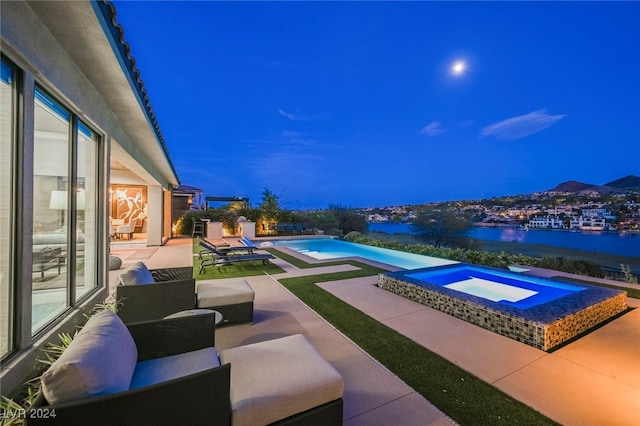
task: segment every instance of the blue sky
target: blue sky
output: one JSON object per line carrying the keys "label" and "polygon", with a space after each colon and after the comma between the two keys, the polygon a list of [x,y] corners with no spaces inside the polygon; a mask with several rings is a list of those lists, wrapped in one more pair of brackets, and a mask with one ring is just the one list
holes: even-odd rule
{"label": "blue sky", "polygon": [[[522,194],[549,189],[570,179],[599,185],[630,174],[640,175],[640,24],[640,2],[297,2],[115,1],[118,22],[122,25],[182,183],[203,189],[206,196],[248,196],[256,206],[264,187],[280,195],[284,209],[326,208],[331,202],[352,207],[382,206]],[[463,61],[465,67],[458,75],[451,70],[455,61]]]}

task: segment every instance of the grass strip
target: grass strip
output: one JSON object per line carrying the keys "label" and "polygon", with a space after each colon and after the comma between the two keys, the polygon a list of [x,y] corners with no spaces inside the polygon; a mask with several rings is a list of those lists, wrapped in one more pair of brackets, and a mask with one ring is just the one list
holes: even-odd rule
{"label": "grass strip", "polygon": [[339,280],[373,275],[384,270],[354,261],[348,263],[361,268],[361,270],[302,277],[279,279],[280,283],[356,343],[429,401],[461,425],[489,424],[503,425],[553,425],[558,424],[545,416],[413,341],[388,327],[315,285],[319,282]]}
{"label": "grass strip", "polygon": [[[270,262],[265,264],[260,260],[253,262],[245,262],[222,266],[207,266],[201,275],[199,272],[200,266],[203,261],[194,256],[193,265],[194,271],[193,275],[196,280],[215,279],[231,278],[251,276],[264,275],[265,273],[272,274],[276,274],[284,272],[282,268]],[[193,251],[194,255],[198,254],[201,249],[197,239],[193,239]],[[203,260],[209,259],[209,255],[204,255]]]}

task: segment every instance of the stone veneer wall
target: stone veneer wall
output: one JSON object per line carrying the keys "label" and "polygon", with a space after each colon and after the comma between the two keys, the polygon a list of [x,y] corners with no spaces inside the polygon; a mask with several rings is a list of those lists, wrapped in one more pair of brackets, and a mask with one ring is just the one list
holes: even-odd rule
{"label": "stone veneer wall", "polygon": [[544,345],[545,350],[549,350],[603,322],[627,309],[626,296],[626,292],[614,296],[579,311],[547,325],[545,334]]}
{"label": "stone veneer wall", "polygon": [[518,316],[503,312],[466,300],[459,299],[443,293],[418,286],[381,273],[379,277],[379,287],[386,290],[453,316],[460,319],[542,350],[547,351],[626,309],[626,293],[620,294],[563,318],[550,324],[526,319]]}

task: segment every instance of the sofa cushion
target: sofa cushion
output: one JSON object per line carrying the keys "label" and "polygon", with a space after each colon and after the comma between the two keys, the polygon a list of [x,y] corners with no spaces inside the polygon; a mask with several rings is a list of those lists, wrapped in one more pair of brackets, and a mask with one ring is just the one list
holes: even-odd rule
{"label": "sofa cushion", "polygon": [[199,283],[197,286],[197,308],[211,308],[221,306],[252,302],[254,301],[255,295],[254,291],[250,285],[243,279],[230,280],[217,282]]}
{"label": "sofa cushion", "polygon": [[130,389],[134,389],[159,383],[185,376],[220,366],[218,354],[215,347],[209,347],[198,350],[175,355],[157,358],[139,362],[136,366],[131,383]]}
{"label": "sofa cushion", "polygon": [[134,264],[127,269],[119,278],[121,286],[122,285],[153,284],[155,281],[151,273],[144,263],[139,261]]}
{"label": "sofa cushion", "polygon": [[41,380],[43,393],[46,399],[50,404],[54,404],[122,391],[129,389],[130,384],[137,360],[137,351],[135,343],[130,333],[120,318],[114,313],[110,311],[104,311],[92,316],[60,357],[43,375]]}
{"label": "sofa cushion", "polygon": [[230,394],[232,409],[232,424],[236,426],[245,425],[268,424],[338,399],[343,396],[343,377],[315,349],[302,334],[224,350],[220,352],[220,359],[223,364],[231,363],[231,389]]}

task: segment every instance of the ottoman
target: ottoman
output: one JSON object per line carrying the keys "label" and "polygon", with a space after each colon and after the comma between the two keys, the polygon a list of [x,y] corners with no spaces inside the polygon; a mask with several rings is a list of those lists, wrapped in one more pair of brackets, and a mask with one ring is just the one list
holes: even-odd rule
{"label": "ottoman", "polygon": [[339,372],[320,355],[304,336],[298,334],[286,337],[224,350],[219,353],[221,364],[231,364],[230,394],[232,413],[232,422],[233,426],[254,425],[266,425],[302,413],[306,418],[305,424],[342,425],[342,398],[344,390],[343,379]]}
{"label": "ottoman", "polygon": [[197,308],[204,309],[212,309],[220,312],[223,316],[224,322],[253,322],[253,305],[255,294],[251,286],[243,279],[234,279],[230,280],[211,280],[198,282],[196,291],[197,301]]}

